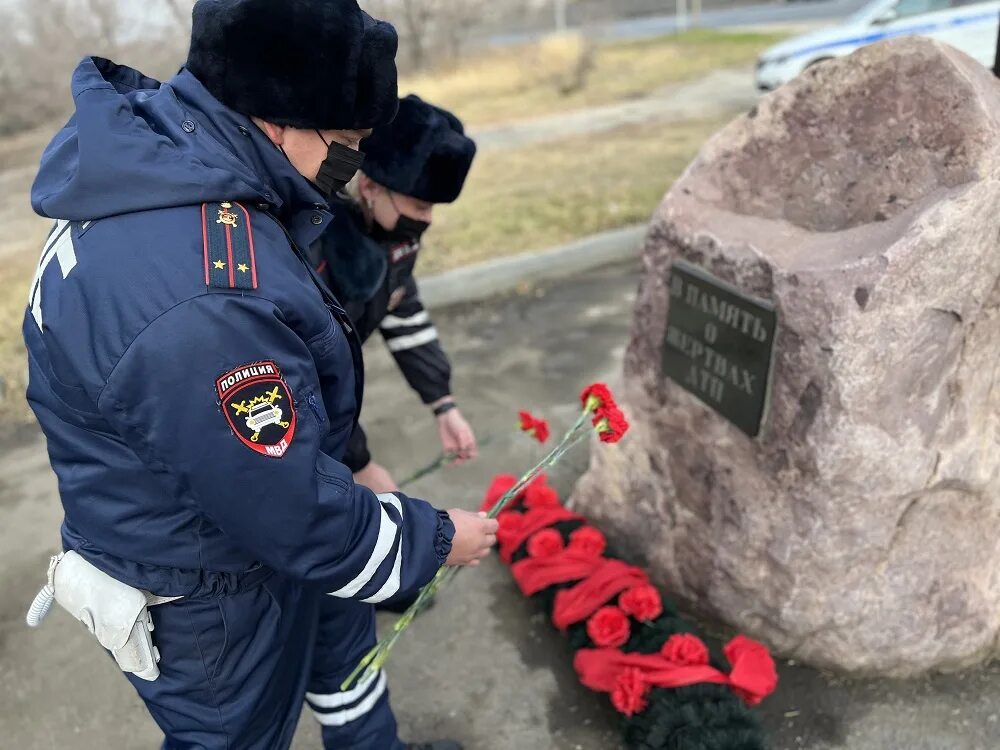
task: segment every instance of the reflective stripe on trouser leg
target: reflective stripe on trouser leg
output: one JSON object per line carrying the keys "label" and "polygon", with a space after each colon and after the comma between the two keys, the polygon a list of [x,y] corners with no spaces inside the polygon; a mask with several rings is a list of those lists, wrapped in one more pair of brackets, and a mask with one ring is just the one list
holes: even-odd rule
{"label": "reflective stripe on trouser leg", "polygon": [[386,680],[384,672],[379,671],[347,691],[339,693],[326,694],[307,693],[306,698],[318,722],[324,726],[340,727],[362,717],[372,711],[386,692]]}
{"label": "reflective stripe on trouser leg", "polygon": [[374,607],[360,602],[324,596],[320,604],[320,620],[306,702],[321,727],[324,747],[329,750],[403,750],[404,746],[398,741],[396,722],[391,710],[385,674],[380,671],[344,691],[340,685],[375,642]]}

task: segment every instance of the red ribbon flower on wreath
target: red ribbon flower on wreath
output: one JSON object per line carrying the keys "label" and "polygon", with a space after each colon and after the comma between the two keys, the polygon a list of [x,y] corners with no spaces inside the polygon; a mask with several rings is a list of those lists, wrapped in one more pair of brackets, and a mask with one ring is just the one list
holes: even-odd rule
{"label": "red ribbon flower on wreath", "polygon": [[618,647],[624,645],[629,639],[631,632],[631,628],[628,616],[619,608],[615,606],[606,606],[599,609],[587,620],[586,631],[591,640],[599,647]]}
{"label": "red ribbon flower on wreath", "polygon": [[661,615],[663,611],[662,598],[657,588],[648,584],[643,584],[628,590],[621,594],[618,604],[624,612],[641,622],[648,622],[654,620]]}
{"label": "red ribbon flower on wreath", "polygon": [[732,669],[727,674],[710,665],[708,648],[694,634],[683,633],[672,635],[657,654],[625,653],[614,647],[582,649],[575,654],[574,665],[582,683],[593,690],[609,693],[613,703],[620,712],[630,716],[645,709],[647,692],[654,687],[673,688],[706,683],[726,685],[749,705],[756,705],[774,690],[777,684],[777,676],[773,659],[765,646],[744,636],[736,636],[723,649]]}

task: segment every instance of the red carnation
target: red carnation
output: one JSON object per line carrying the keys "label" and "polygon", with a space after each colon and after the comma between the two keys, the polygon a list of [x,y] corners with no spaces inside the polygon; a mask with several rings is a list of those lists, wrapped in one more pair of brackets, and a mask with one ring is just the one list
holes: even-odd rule
{"label": "red carnation", "polygon": [[614,398],[606,384],[602,383],[595,383],[586,387],[581,394],[581,401],[585,409],[589,411],[594,411],[603,408],[614,406],[616,403]]}
{"label": "red carnation", "polygon": [[614,707],[628,717],[643,711],[647,705],[646,697],[651,689],[650,685],[646,682],[641,671],[634,667],[628,667],[618,676],[615,686],[611,692],[611,700]]}
{"label": "red carnation", "polygon": [[550,435],[549,427],[547,421],[534,417],[530,412],[524,411],[519,411],[520,425],[520,429],[524,432],[533,437],[540,443],[546,442]]}
{"label": "red carnation", "polygon": [[630,634],[630,626],[629,619],[622,610],[615,606],[606,606],[597,610],[587,621],[586,630],[589,637],[598,647],[620,647],[628,641]]}
{"label": "red carnation", "polygon": [[630,426],[623,412],[615,406],[613,409],[604,410],[595,420],[595,425],[598,431],[600,440],[606,443],[615,443],[621,440],[621,439],[628,430]]}
{"label": "red carnation", "polygon": [[493,479],[487,491],[484,499],[479,509],[482,512],[490,512],[497,503],[517,482],[517,478],[512,475],[497,475]]}
{"label": "red carnation", "polygon": [[560,500],[557,491],[553,488],[543,483],[538,482],[534,482],[526,488],[524,495],[524,506],[529,509],[544,507],[560,506]]}
{"label": "red carnation", "polygon": [[774,662],[768,649],[760,643],[739,634],[724,647],[724,652],[732,667],[730,675],[730,688],[750,705],[756,705],[773,692],[777,685],[778,679]]}
{"label": "red carnation", "polygon": [[652,585],[640,585],[626,591],[619,597],[619,606],[625,612],[641,622],[646,622],[656,619],[663,611],[662,600],[659,591]]}
{"label": "red carnation", "polygon": [[552,557],[560,553],[565,547],[563,539],[560,533],[554,529],[549,528],[541,530],[532,535],[527,544],[527,551],[530,557],[535,558],[547,558]]}
{"label": "red carnation", "polygon": [[603,534],[598,530],[590,526],[582,526],[571,533],[569,548],[594,557],[598,557],[602,555],[606,548],[606,540]]}
{"label": "red carnation", "polygon": [[705,665],[709,663],[709,653],[707,648],[697,636],[689,633],[680,633],[671,636],[661,648],[661,654],[670,661],[676,664],[684,666],[694,666]]}

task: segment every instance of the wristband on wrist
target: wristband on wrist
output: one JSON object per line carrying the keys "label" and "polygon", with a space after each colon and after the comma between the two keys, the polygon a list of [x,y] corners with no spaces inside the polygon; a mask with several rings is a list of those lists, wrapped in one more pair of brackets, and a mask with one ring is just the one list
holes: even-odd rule
{"label": "wristband on wrist", "polygon": [[438,406],[433,409],[433,415],[436,417],[440,416],[454,409],[458,408],[457,403],[453,401],[448,401]]}

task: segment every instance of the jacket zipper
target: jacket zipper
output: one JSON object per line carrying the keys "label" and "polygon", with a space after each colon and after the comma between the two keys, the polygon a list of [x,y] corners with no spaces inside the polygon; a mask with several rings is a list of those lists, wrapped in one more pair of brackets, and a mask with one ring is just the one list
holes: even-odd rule
{"label": "jacket zipper", "polygon": [[315,394],[309,393],[306,398],[308,404],[318,421],[323,424],[325,420],[319,409],[319,408]]}

